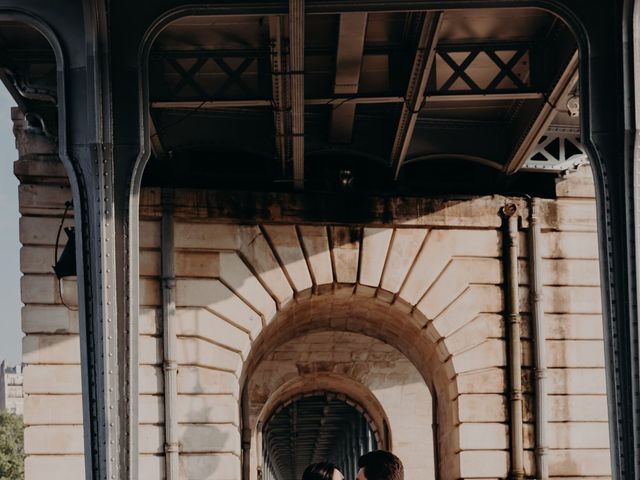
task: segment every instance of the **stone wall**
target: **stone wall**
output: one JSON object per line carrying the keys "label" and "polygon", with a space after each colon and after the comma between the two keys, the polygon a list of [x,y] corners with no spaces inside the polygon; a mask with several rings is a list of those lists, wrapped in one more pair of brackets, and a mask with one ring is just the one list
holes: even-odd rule
{"label": "stone wall", "polygon": [[[440,478],[505,478],[509,471],[509,424],[502,237],[499,209],[508,200],[502,197],[372,200],[370,220],[344,224],[310,211],[304,202],[265,193],[251,215],[254,220],[227,218],[234,194],[180,190],[175,192],[175,236],[178,355],[179,366],[177,411],[181,443],[180,465],[183,479],[240,480],[243,434],[254,434],[260,405],[254,403],[251,417],[241,406],[252,385],[286,349],[305,344],[314,335],[345,335],[349,338],[368,338],[372,345],[387,345],[403,359],[384,372],[385,381],[394,381],[400,396],[407,381],[426,399],[430,390],[435,404]],[[543,200],[543,260],[549,388],[550,476],[581,479],[610,476],[603,346],[593,186],[587,167],[558,182],[558,200]],[[74,281],[62,282],[62,291],[51,271],[55,238],[65,203],[70,197],[63,170],[53,154],[54,150],[22,150],[14,169],[20,180],[20,226],[24,345],[26,479],[83,479],[83,442],[78,330]],[[141,199],[140,267],[140,478],[164,478],[163,392],[160,269],[160,191],[146,188]],[[520,198],[517,203],[521,217],[520,304],[523,315],[526,475],[534,476],[533,378],[527,266],[527,205]],[[423,429],[430,428],[430,402],[406,411],[403,419],[393,405],[401,396],[380,397],[375,378],[345,374],[351,361],[344,358],[341,366],[320,373],[343,374],[375,395],[387,416],[406,423],[419,418]],[[411,447],[434,458],[431,440],[407,442],[402,429],[391,424],[394,450]],[[330,361],[336,353],[314,351],[314,361]],[[281,379],[284,386],[298,371],[282,365],[293,376]],[[414,453],[404,450],[409,465]]]}

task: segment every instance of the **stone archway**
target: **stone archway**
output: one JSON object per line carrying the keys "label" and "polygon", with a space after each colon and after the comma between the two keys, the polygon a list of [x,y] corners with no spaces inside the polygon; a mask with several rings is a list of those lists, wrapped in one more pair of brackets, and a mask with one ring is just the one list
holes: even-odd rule
{"label": "stone archway", "polygon": [[[240,423],[242,390],[258,363],[274,348],[301,335],[322,331],[340,331],[369,336],[394,347],[414,365],[437,405],[437,428],[438,472],[442,479],[464,477],[479,464],[488,466],[481,474],[498,476],[507,471],[505,408],[492,409],[489,416],[481,408],[460,413],[460,405],[494,402],[504,405],[505,346],[502,329],[501,240],[497,205],[483,199],[460,203],[455,208],[486,212],[473,217],[474,225],[483,229],[424,227],[362,227],[277,225],[233,225],[189,220],[174,218],[176,267],[176,322],[178,374],[178,412],[182,467],[186,474],[199,475],[204,469],[233,480],[240,478],[242,447],[250,445],[250,430]],[[153,309],[143,309],[141,316],[141,379],[158,378],[156,328]],[[141,452],[145,460],[156,462],[158,427],[150,423],[141,426]],[[152,271],[141,270],[142,305],[158,305]],[[141,401],[154,403],[163,386],[150,382],[141,385]],[[143,222],[147,247],[154,249],[157,223]],[[202,437],[221,439],[203,448]],[[432,217],[438,226],[443,218]]]}
{"label": "stone archway", "polygon": [[[372,336],[347,331],[327,329],[302,335],[275,346],[271,350],[248,376],[243,392],[243,423],[246,435],[251,434],[252,453],[250,463],[254,465],[260,453],[256,440],[260,433],[260,426],[269,418],[275,407],[298,395],[322,392],[332,392],[351,399],[360,406],[371,423],[379,446],[393,450],[403,461],[408,475],[434,479],[435,458],[432,396],[421,374],[403,354],[392,346]],[[254,478],[255,468],[249,470],[250,478]]]}

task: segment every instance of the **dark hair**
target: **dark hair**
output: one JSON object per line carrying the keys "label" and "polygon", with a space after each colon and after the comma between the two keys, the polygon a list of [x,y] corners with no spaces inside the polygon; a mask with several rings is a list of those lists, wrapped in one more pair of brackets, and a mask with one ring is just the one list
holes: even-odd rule
{"label": "dark hair", "polygon": [[390,452],[382,450],[377,450],[364,454],[358,461],[358,467],[364,469],[364,474],[367,480],[404,480],[404,476],[403,465],[399,458]]}
{"label": "dark hair", "polygon": [[334,471],[338,468],[332,462],[318,462],[320,463],[315,463],[308,466],[303,473],[302,480],[333,480]]}

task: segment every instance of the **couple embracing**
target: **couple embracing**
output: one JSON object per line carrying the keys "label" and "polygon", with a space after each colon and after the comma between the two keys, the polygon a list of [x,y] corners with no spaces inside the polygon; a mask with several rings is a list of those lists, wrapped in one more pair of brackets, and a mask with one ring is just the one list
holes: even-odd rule
{"label": "couple embracing", "polygon": [[[404,480],[403,465],[399,458],[390,452],[381,450],[377,450],[368,453],[362,456],[358,461],[358,472],[355,480]],[[344,476],[335,465],[329,462],[320,462],[308,466],[305,470],[303,474],[302,480],[344,480]]]}

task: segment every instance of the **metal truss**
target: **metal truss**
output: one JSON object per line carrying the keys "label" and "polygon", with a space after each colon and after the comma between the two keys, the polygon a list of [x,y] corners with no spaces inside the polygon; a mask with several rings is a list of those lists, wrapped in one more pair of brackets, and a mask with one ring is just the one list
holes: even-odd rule
{"label": "metal truss", "polygon": [[[430,94],[464,94],[525,93],[534,91],[530,82],[530,66],[531,44],[465,44],[438,45],[432,75]],[[437,76],[437,69],[447,65],[451,70],[451,74],[438,81]],[[487,67],[494,67],[493,77],[480,78],[481,74],[486,75]],[[483,68],[473,68],[481,64]]]}
{"label": "metal truss", "polygon": [[[162,68],[165,64],[170,66],[174,72],[178,74],[180,78],[176,85],[163,96],[167,98],[178,100],[183,99],[196,99],[200,101],[224,98],[232,87],[236,87],[242,91],[242,96],[248,98],[256,98],[263,96],[263,92],[257,91],[248,85],[243,76],[254,63],[262,58],[267,59],[268,51],[262,50],[244,50],[240,52],[232,51],[225,51],[167,52],[155,52],[152,57],[153,61],[159,62],[158,67]],[[226,76],[225,81],[213,91],[203,84],[202,77],[204,67],[214,65],[214,73],[220,73]],[[230,59],[243,59],[236,67],[229,64]],[[195,94],[184,94],[186,87],[191,88]],[[189,67],[183,65],[191,63]]]}
{"label": "metal truss", "polygon": [[588,156],[582,145],[578,134],[573,132],[564,132],[551,129],[541,137],[537,146],[530,154],[521,170],[524,171],[537,171],[542,170],[554,172],[560,172],[574,169],[581,165],[589,163]]}

